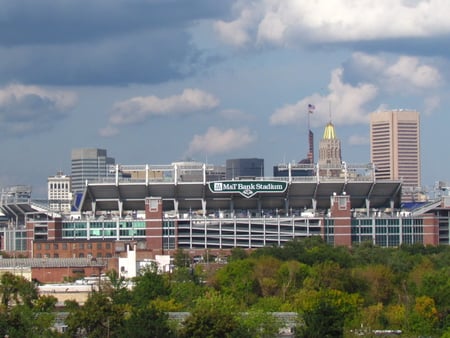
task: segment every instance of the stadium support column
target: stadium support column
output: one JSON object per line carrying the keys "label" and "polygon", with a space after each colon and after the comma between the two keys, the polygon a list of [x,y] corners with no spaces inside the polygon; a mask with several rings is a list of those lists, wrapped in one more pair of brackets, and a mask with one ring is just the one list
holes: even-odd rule
{"label": "stadium support column", "polygon": [[94,217],[96,213],[96,201],[92,201],[94,202],[91,202],[91,206],[93,215]]}
{"label": "stadium support column", "polygon": [[123,203],[120,199],[118,202],[118,209],[120,217],[123,217]]}
{"label": "stadium support column", "polygon": [[350,247],[352,243],[351,238],[351,209],[350,196],[345,194],[339,195],[334,194],[331,197],[330,217],[334,223],[334,246],[346,246]]}
{"label": "stadium support column", "polygon": [[157,198],[147,197],[145,201],[146,231],[145,230],[147,248],[155,254],[163,254],[163,219],[162,198]]}
{"label": "stadium support column", "polygon": [[369,216],[370,216],[370,201],[367,197],[365,200],[366,210],[366,215]]}
{"label": "stadium support column", "polygon": [[314,212],[316,211],[317,205],[317,201],[314,197],[312,200],[312,207]]}
{"label": "stadium support column", "polygon": [[202,207],[202,211],[204,216],[206,216],[206,204],[207,204],[205,199],[202,199],[201,201]]}

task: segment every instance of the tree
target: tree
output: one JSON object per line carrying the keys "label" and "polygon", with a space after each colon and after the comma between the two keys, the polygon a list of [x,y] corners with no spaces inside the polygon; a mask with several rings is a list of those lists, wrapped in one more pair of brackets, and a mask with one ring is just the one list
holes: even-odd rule
{"label": "tree", "polygon": [[180,338],[215,338],[238,337],[243,337],[238,318],[238,309],[234,301],[228,296],[222,295],[216,292],[212,292],[198,299],[196,305],[184,322],[180,334]]}
{"label": "tree", "polygon": [[352,295],[336,290],[329,290],[326,289],[318,291],[309,291],[304,293],[300,303],[300,313],[304,323],[298,328],[297,337],[304,337],[315,338],[324,337],[343,337],[345,325],[346,321],[351,321],[359,308],[361,303],[361,298],[357,295]]}
{"label": "tree", "polygon": [[185,252],[182,248],[178,248],[174,254],[174,265],[176,268],[189,267],[191,264],[191,260],[189,254]]}
{"label": "tree", "polygon": [[263,256],[255,260],[254,273],[255,277],[258,282],[262,297],[272,296],[276,294],[279,290],[279,286],[276,279],[276,274],[280,267],[281,261],[273,257],[269,256]]}
{"label": "tree", "polygon": [[113,304],[112,300],[104,293],[96,291],[94,291],[89,295],[87,300],[83,306],[79,306],[76,302],[66,302],[66,307],[69,313],[65,321],[68,326],[68,332],[71,337],[87,337],[91,338],[116,337],[120,329],[124,319],[125,308],[121,305]]}
{"label": "tree", "polygon": [[129,300],[130,296],[130,292],[127,288],[126,283],[127,283],[125,277],[121,276],[116,270],[113,269],[106,272],[107,279],[102,285],[102,291],[112,299],[114,303],[121,304],[126,304]]}
{"label": "tree", "polygon": [[248,259],[242,260],[232,261],[222,268],[217,271],[215,275],[215,279],[212,283],[217,290],[232,297],[238,301],[244,306],[252,304],[256,301],[258,293],[258,284],[254,275],[254,260]]}
{"label": "tree", "polygon": [[151,305],[143,308],[132,308],[130,315],[124,322],[122,327],[118,330],[118,337],[150,338],[152,337],[157,338],[167,338],[176,337],[175,333],[169,324],[168,320],[168,316],[166,313],[159,310],[154,306]]}
{"label": "tree", "polygon": [[288,294],[292,292],[301,287],[304,279],[308,276],[309,272],[309,267],[305,264],[292,260],[283,262],[276,274],[277,276],[279,286],[280,284],[280,289],[282,300],[285,301]]}
{"label": "tree", "polygon": [[17,276],[7,272],[0,277],[0,291],[1,295],[0,318],[0,336],[19,337],[52,337],[56,336],[52,329],[55,316],[53,312],[57,299],[52,296],[43,296],[39,297],[35,284],[21,276]]}
{"label": "tree", "polygon": [[271,313],[269,312],[258,310],[251,310],[241,315],[238,320],[240,323],[240,327],[239,332],[246,335],[244,337],[261,338],[267,338],[276,337],[279,333],[282,326],[282,322]]}
{"label": "tree", "polygon": [[157,268],[156,264],[148,266],[142,270],[140,275],[135,278],[135,285],[131,293],[131,305],[140,307],[144,307],[148,305],[150,301],[155,299],[159,297],[163,297],[169,295],[169,285],[167,279],[165,279],[163,275],[159,274]]}
{"label": "tree", "polygon": [[27,306],[31,306],[33,301],[38,298],[38,292],[36,286],[31,282],[27,280],[22,276],[17,276],[9,272],[7,272],[1,275],[0,280],[1,306],[8,307],[13,301],[15,305],[16,304],[26,304]]}

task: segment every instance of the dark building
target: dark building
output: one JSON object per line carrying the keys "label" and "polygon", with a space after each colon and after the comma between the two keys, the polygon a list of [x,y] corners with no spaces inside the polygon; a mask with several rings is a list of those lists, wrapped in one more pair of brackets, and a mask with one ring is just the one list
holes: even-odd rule
{"label": "dark building", "polygon": [[226,160],[226,179],[232,179],[246,177],[264,177],[264,159],[254,158],[243,158],[241,159],[230,159]]}

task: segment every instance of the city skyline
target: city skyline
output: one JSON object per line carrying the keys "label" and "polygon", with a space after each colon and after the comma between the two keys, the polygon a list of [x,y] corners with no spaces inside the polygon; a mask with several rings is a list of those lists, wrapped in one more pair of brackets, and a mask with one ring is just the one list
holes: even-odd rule
{"label": "city skyline", "polygon": [[450,24],[444,14],[450,10],[450,4],[439,1],[354,2],[345,0],[305,2],[291,0],[257,1],[252,2],[237,0],[214,3],[206,0],[182,1],[136,1],[132,7],[125,1],[91,3],[88,9],[82,1],[61,5],[48,0],[12,2],[0,0],[5,15],[1,18],[0,49],[0,122],[3,159],[0,174],[0,187],[24,184],[33,186],[33,197],[47,196],[47,178],[60,171],[70,174],[71,150],[78,148],[104,148],[120,164],[165,164],[188,159],[220,165],[230,158],[264,158],[267,176],[277,163],[299,161],[308,156],[308,125],[315,134],[314,153],[317,162],[320,137],[327,123],[331,121],[341,142],[343,160],[349,163],[370,163],[369,115],[377,110],[410,109],[420,112],[421,138],[422,186],[431,186],[437,181],[450,181],[450,157],[439,153],[450,117],[445,114],[449,104],[449,48],[446,42],[450,32]]}

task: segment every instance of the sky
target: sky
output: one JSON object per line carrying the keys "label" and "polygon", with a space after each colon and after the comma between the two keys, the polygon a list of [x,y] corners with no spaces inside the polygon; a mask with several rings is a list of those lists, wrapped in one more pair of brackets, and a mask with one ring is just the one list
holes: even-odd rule
{"label": "sky", "polygon": [[423,190],[431,189],[437,181],[450,181],[450,159],[446,138],[450,122],[450,42],[450,0],[220,0],[0,0],[0,141],[1,147],[0,188],[18,185],[32,185],[32,198],[47,197],[47,178],[61,171],[70,175],[71,150],[77,148],[103,148],[120,164],[166,164],[188,160],[224,165],[227,158],[264,158],[266,175],[271,176],[274,164],[300,161],[307,156],[308,103],[316,107],[310,118],[310,127],[315,136],[315,158],[318,159],[318,146],[326,124],[331,121],[341,142],[343,161],[359,164],[370,162],[369,117],[372,112],[385,109],[412,109],[420,112],[422,180]]}

